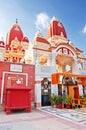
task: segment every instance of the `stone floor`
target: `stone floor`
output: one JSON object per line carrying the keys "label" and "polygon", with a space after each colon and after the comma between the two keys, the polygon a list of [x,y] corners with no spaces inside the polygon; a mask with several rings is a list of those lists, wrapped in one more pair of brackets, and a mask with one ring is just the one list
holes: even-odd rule
{"label": "stone floor", "polygon": [[61,109],[53,108],[50,106],[48,107],[42,107],[41,109],[44,111],[49,113],[53,115],[64,119],[67,120],[73,121],[77,123],[82,124],[85,126],[86,126],[86,109],[85,107],[84,112],[81,108],[73,109]]}
{"label": "stone floor", "polygon": [[6,114],[2,109],[0,112],[0,130],[58,130],[56,129],[61,130],[86,130],[86,115],[85,110],[83,113],[82,110],[75,110],[69,109],[71,110],[64,109],[60,109],[49,107],[43,107],[40,109],[31,109],[33,110],[29,113],[26,111],[12,111],[10,115],[6,115]]}

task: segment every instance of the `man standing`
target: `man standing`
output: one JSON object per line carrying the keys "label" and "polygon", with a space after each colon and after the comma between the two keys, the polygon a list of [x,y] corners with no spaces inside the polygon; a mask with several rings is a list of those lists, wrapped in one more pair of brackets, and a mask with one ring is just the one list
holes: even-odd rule
{"label": "man standing", "polygon": [[65,89],[64,91],[63,89],[62,96],[62,97],[66,97]]}
{"label": "man standing", "polygon": [[63,103],[63,107],[65,108],[66,107],[65,100],[66,94],[64,89],[62,93]]}

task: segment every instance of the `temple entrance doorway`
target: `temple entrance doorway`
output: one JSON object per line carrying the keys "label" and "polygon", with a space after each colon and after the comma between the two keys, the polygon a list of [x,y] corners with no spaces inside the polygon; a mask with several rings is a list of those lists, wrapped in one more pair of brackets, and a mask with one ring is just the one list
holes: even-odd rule
{"label": "temple entrance doorway", "polygon": [[62,91],[65,90],[66,94],[69,95],[69,92],[70,86],[74,86],[75,85],[75,81],[71,78],[73,77],[67,76],[63,76],[62,83]]}
{"label": "temple entrance doorway", "polygon": [[49,97],[50,99],[51,91],[51,82],[47,79],[49,78],[44,78],[41,82],[41,106],[49,106],[50,104]]}

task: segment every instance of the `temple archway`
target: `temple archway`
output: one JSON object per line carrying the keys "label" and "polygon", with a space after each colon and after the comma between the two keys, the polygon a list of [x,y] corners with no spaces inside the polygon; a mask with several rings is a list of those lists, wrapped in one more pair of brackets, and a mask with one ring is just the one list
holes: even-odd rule
{"label": "temple archway", "polygon": [[41,82],[41,105],[44,106],[49,106],[50,104],[49,97],[50,99],[51,91],[51,82],[47,79],[49,78],[44,78]]}

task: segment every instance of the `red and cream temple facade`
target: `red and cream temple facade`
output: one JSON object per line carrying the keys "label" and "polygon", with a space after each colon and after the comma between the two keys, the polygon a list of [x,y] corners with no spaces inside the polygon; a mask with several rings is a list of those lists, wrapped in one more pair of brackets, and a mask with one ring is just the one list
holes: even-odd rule
{"label": "red and cream temple facade", "polygon": [[[86,58],[83,54],[83,50],[82,52],[77,46],[76,48],[72,42],[68,40],[66,32],[64,27],[62,23],[55,17],[53,17],[47,29],[46,34],[46,38],[42,36],[42,34],[39,30],[35,35],[33,40],[31,43],[28,39],[24,34],[17,21],[15,22],[17,23],[13,24],[6,37],[6,44],[1,38],[0,43],[0,93],[0,97],[1,103],[2,105],[4,98],[3,93],[4,95],[4,88],[9,85],[10,81],[12,83],[16,82],[17,84],[18,74],[20,74],[20,79],[18,80],[23,80],[23,83],[29,83],[29,86],[33,87],[33,104],[35,104],[37,108],[38,107],[49,105],[49,98],[52,92],[53,93],[57,93],[57,94],[61,93],[63,89],[65,89],[67,94],[68,92],[67,86],[62,85],[62,80],[63,76],[60,76],[60,80],[59,84],[52,84],[52,74],[55,73],[62,73],[82,75],[86,75]],[[79,94],[81,95],[86,92],[86,86],[84,85],[79,84]],[[21,70],[21,66],[22,68],[24,70]],[[13,68],[17,67],[16,68],[16,69]],[[28,79],[27,80],[27,81],[24,80]],[[28,77],[30,78],[25,78]],[[74,80],[76,79],[71,79]]]}

